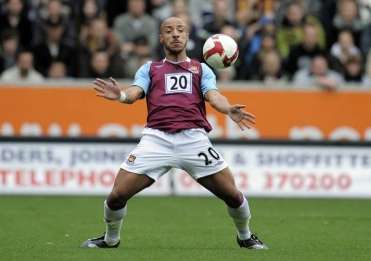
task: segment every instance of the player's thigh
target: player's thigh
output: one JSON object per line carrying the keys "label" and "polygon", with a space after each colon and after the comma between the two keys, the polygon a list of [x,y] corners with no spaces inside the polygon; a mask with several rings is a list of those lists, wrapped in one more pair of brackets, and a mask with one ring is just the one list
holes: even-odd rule
{"label": "player's thigh", "polygon": [[146,175],[138,174],[133,173],[123,169],[120,169],[115,179],[114,185],[111,192],[112,196],[128,199],[135,195],[137,193],[148,187],[154,183],[154,179],[151,178]]}
{"label": "player's thigh", "polygon": [[229,168],[227,167],[222,170],[214,174],[210,175],[197,179],[197,182],[214,194],[214,195],[223,200],[230,206],[234,207],[238,207],[241,203],[242,199],[242,194],[237,188],[232,174]]}

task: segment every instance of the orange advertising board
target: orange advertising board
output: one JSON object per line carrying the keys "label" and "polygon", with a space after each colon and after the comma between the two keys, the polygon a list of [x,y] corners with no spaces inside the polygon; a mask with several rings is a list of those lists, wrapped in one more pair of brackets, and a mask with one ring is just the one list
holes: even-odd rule
{"label": "orange advertising board", "polygon": [[[241,132],[236,125],[225,116],[208,107],[208,118],[214,128],[209,136],[218,138],[283,139],[329,139],[371,140],[371,91],[354,92],[348,91],[331,92],[315,91],[279,90],[237,89],[223,89],[222,93],[233,103],[247,104],[247,110],[255,114],[257,118],[256,129]],[[0,136],[109,136],[132,137],[140,136],[140,132],[146,121],[146,105],[144,99],[132,105],[127,105],[105,100],[96,96],[91,86],[68,86],[52,87],[44,86],[36,88],[0,85]]]}

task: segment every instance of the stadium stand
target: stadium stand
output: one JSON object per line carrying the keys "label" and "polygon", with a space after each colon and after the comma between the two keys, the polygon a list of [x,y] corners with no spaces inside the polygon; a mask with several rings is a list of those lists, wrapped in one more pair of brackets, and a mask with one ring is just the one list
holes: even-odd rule
{"label": "stadium stand", "polygon": [[202,61],[202,44],[207,37],[216,33],[224,33],[233,37],[239,44],[240,56],[234,67],[228,70],[216,72],[220,80],[226,81],[243,80],[251,80],[265,82],[291,82],[299,71],[310,71],[311,61],[315,56],[322,55],[326,61],[330,73],[338,75],[342,83],[354,83],[358,86],[368,86],[370,81],[371,0],[328,0],[324,1],[292,0],[279,1],[275,0],[210,0],[206,1],[178,0],[86,0],[80,1],[58,0],[2,0],[0,4],[0,34],[1,38],[0,59],[0,74],[6,74],[6,70],[16,65],[16,58],[20,52],[29,51],[33,54],[33,68],[46,78],[70,79],[112,76],[118,78],[132,78],[135,71],[146,61],[160,59],[163,50],[159,50],[157,36],[159,23],[166,17],[173,15],[181,17],[186,20],[190,26],[190,40],[188,46],[189,56]]}

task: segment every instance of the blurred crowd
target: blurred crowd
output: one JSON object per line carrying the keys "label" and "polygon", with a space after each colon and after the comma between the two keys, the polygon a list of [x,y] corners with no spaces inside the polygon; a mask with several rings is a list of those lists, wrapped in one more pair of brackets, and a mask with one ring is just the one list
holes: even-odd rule
{"label": "blurred crowd", "polygon": [[232,67],[216,72],[220,81],[241,80],[251,80],[266,83],[290,82],[303,87],[318,84],[325,88],[333,88],[343,83],[355,83],[359,86],[371,86],[371,0],[164,0],[0,0],[0,80],[12,81],[40,82],[45,79],[106,78],[111,76],[117,78],[132,78],[139,67],[149,60],[161,59],[163,52],[158,40],[159,25],[164,18],[171,16],[179,16],[188,23],[190,30],[190,37],[187,47],[189,57],[202,61],[202,45],[211,34],[222,33],[232,36],[239,45],[240,54],[237,63]]}

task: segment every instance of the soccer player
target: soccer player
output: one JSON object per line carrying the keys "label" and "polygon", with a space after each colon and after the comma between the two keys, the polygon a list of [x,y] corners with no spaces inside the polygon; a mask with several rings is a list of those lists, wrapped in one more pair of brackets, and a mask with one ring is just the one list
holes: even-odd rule
{"label": "soccer player", "polygon": [[98,96],[127,104],[131,104],[145,96],[148,110],[147,123],[139,143],[122,164],[115,180],[113,188],[104,203],[104,217],[106,225],[106,232],[100,237],[89,239],[83,243],[81,247],[92,248],[114,248],[119,246],[121,227],[127,213],[127,201],[137,193],[154,183],[161,176],[174,167],[182,169],[191,175],[196,181],[226,203],[230,216],[233,220],[237,230],[237,242],[240,247],[251,249],[267,249],[266,245],[251,232],[249,227],[250,211],[247,199],[236,187],[233,176],[227,164],[211,143],[206,133],[212,129],[206,118],[205,101],[209,102],[214,109],[229,116],[241,129],[250,128],[255,122],[255,117],[244,110],[245,106],[239,104],[231,105],[226,98],[217,91],[215,75],[207,65],[188,58],[186,54],[186,46],[188,38],[188,29],[183,20],[171,16],[160,25],[160,43],[164,46],[165,58],[157,62],[149,62],[145,64],[137,71],[133,84],[128,88],[124,90],[120,88],[115,80],[111,78],[107,81],[98,78],[94,82],[96,91]]}

